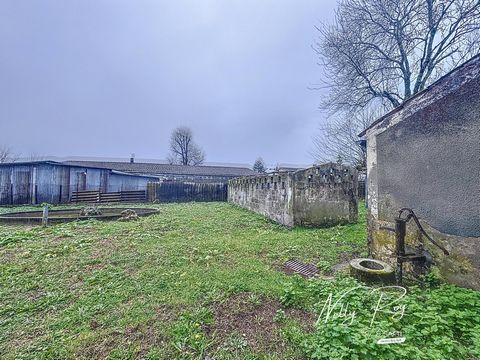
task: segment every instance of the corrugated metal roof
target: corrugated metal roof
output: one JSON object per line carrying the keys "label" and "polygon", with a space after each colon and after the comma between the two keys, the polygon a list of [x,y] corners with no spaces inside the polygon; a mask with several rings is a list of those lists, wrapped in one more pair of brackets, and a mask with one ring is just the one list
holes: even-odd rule
{"label": "corrugated metal roof", "polygon": [[145,174],[157,174],[186,175],[209,176],[216,176],[235,177],[252,175],[256,174],[253,170],[242,167],[206,166],[192,166],[176,165],[153,163],[141,163],[119,162],[87,161],[66,161],[61,164],[76,166],[80,166],[100,168],[110,169],[126,173]]}
{"label": "corrugated metal roof", "polygon": [[20,161],[8,162],[0,163],[0,166],[11,166],[13,165],[18,166],[27,165],[44,164],[61,165],[63,164],[54,161],[46,160],[41,160],[37,161]]}
{"label": "corrugated metal roof", "polygon": [[44,165],[51,165],[56,166],[71,167],[90,168],[104,170],[110,170],[111,173],[119,175],[131,176],[135,176],[156,179],[157,177],[151,174],[131,173],[127,172],[119,171],[106,167],[102,167],[85,164],[78,165],[76,164],[68,164],[63,162],[59,162],[48,160],[39,160],[41,161],[19,162],[12,162],[0,163],[0,167],[15,166],[21,166]]}

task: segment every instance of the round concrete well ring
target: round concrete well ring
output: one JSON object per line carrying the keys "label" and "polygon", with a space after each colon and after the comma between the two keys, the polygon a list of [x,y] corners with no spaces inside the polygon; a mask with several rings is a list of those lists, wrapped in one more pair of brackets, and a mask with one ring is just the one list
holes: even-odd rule
{"label": "round concrete well ring", "polygon": [[369,283],[375,283],[390,284],[394,282],[395,276],[393,267],[385,262],[379,260],[367,258],[358,258],[350,261],[350,271],[351,275],[364,282]]}
{"label": "round concrete well ring", "polygon": [[[123,207],[114,208],[110,207],[101,208],[97,208],[102,212],[102,215],[81,216],[80,212],[83,208],[73,208],[57,210],[49,210],[48,223],[60,223],[81,220],[95,219],[98,220],[116,220],[122,217],[121,212],[127,209],[131,209],[135,211],[138,216],[147,216],[159,213],[159,209],[149,208]],[[0,223],[23,224],[42,224],[42,213],[41,209],[36,211],[30,211],[6,213],[0,215]]]}

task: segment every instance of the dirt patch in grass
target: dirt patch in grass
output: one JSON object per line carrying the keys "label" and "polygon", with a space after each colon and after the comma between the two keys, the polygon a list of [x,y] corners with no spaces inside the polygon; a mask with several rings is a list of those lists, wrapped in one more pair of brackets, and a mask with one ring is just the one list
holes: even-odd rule
{"label": "dirt patch in grass", "polygon": [[273,267],[274,270],[281,272],[287,275],[292,276],[296,275],[306,278],[303,275],[296,272],[290,268],[286,267],[284,262],[280,264],[275,264]]}
{"label": "dirt patch in grass", "polygon": [[290,308],[285,311],[287,317],[296,320],[304,331],[309,332],[313,331],[315,327],[314,326],[315,323],[317,319],[316,315],[310,312],[305,311],[305,310],[294,308]]}
{"label": "dirt patch in grass", "polygon": [[85,283],[85,282],[81,276],[76,276],[72,278],[72,280],[67,283],[67,289],[71,292],[80,292]]}
{"label": "dirt patch in grass", "polygon": [[85,359],[104,359],[108,357],[114,349],[120,349],[135,348],[134,355],[135,359],[144,358],[152,347],[156,347],[162,349],[168,345],[168,338],[161,331],[178,318],[179,310],[171,306],[165,304],[157,307],[155,311],[155,316],[146,322],[141,324],[131,325],[126,326],[123,330],[116,330],[107,334],[104,333],[106,325],[94,320],[90,321],[89,328],[99,335],[95,337],[98,341],[83,345],[75,355],[76,358]]}
{"label": "dirt patch in grass", "polygon": [[10,249],[2,249],[1,253],[0,254],[0,262],[5,264],[8,263],[15,262],[17,259],[17,255],[16,250]]}
{"label": "dirt patch in grass", "polygon": [[350,252],[345,251],[340,253],[337,258],[337,263],[341,263],[348,262],[353,259],[361,257],[360,252],[356,250],[354,250]]}
{"label": "dirt patch in grass", "polygon": [[26,349],[32,346],[39,339],[45,337],[45,329],[37,328],[32,329],[21,329],[17,332],[10,334],[8,342],[4,343],[5,349],[11,349],[12,351],[18,349]]}
{"label": "dirt patch in grass", "polygon": [[89,264],[85,265],[85,269],[87,272],[91,272],[101,270],[103,269],[108,265],[104,262],[96,262],[98,263]]}
{"label": "dirt patch in grass", "polygon": [[27,292],[27,297],[29,300],[30,301],[34,302],[38,300],[45,295],[45,294],[44,290],[38,287],[32,289]]}
{"label": "dirt patch in grass", "polygon": [[110,238],[106,238],[99,241],[95,244],[95,248],[92,252],[92,258],[96,259],[100,259],[105,257],[106,255],[110,255],[115,252],[118,248],[117,244],[115,244],[115,238],[111,239]]}
{"label": "dirt patch in grass", "polygon": [[[278,301],[266,297],[260,298],[248,293],[239,293],[222,302],[213,304],[210,308],[214,315],[214,323],[206,329],[208,335],[213,338],[212,351],[218,350],[234,336],[241,337],[246,340],[247,347],[253,352],[260,353],[280,354],[285,353],[287,346],[280,333],[282,325],[279,314],[283,308]],[[286,309],[284,313],[287,318],[291,318],[296,320],[308,327],[313,326],[315,320],[313,315],[302,310],[296,309]]]}

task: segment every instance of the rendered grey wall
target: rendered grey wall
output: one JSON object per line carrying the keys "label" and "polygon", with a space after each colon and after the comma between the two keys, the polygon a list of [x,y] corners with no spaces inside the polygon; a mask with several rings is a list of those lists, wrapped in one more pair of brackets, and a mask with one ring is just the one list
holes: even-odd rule
{"label": "rendered grey wall", "polygon": [[480,57],[476,57],[464,65],[453,71],[426,90],[409,100],[367,131],[368,215],[368,238],[370,252],[373,257],[395,264],[395,235],[383,229],[394,226],[394,219],[401,207],[413,208],[428,233],[450,252],[446,255],[422,236],[413,224],[408,224],[406,242],[412,249],[422,244],[431,255],[443,278],[458,285],[480,290]]}
{"label": "rendered grey wall", "polygon": [[392,219],[396,211],[401,207],[411,207],[429,224],[443,233],[467,237],[480,237],[480,78],[476,78],[456,92],[448,95],[440,101],[434,103],[386,130],[377,136],[378,190],[379,219],[386,220]]}

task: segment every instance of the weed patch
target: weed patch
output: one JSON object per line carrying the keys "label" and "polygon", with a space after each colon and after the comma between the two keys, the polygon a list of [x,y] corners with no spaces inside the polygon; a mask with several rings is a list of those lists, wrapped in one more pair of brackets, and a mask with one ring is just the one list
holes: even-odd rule
{"label": "weed patch", "polygon": [[[370,288],[347,276],[331,282],[318,279],[307,281],[297,278],[289,284],[281,298],[282,303],[287,306],[297,306],[313,310],[319,318],[313,331],[306,334],[290,330],[288,337],[297,346],[311,359],[372,359],[445,359],[449,358],[468,359],[478,357],[478,331],[480,327],[480,293],[446,284],[424,289],[412,286],[403,298],[401,291],[392,292],[392,289]],[[403,343],[381,344],[379,339],[404,338]]]}
{"label": "weed patch", "polygon": [[[101,222],[92,220],[52,225],[46,228],[11,225],[0,227],[0,359],[62,359],[66,358],[103,359],[204,359],[207,355],[214,359],[238,359],[365,358],[471,358],[478,357],[480,340],[478,293],[446,285],[437,285],[425,290],[413,289],[405,300],[407,309],[401,328],[407,339],[403,345],[379,347],[368,331],[371,304],[361,296],[348,298],[352,305],[363,306],[357,313],[358,323],[346,328],[341,326],[340,319],[321,325],[315,323],[321,311],[321,304],[330,292],[337,294],[356,283],[349,278],[330,281],[319,279],[307,280],[278,271],[286,261],[292,258],[317,265],[324,275],[334,273],[338,263],[366,254],[365,208],[360,207],[360,223],[320,229],[297,228],[290,230],[260,216],[225,203],[154,204],[161,213],[130,222]],[[400,331],[386,319],[379,315],[378,329],[382,331]],[[22,209],[0,209],[13,211]]]}

